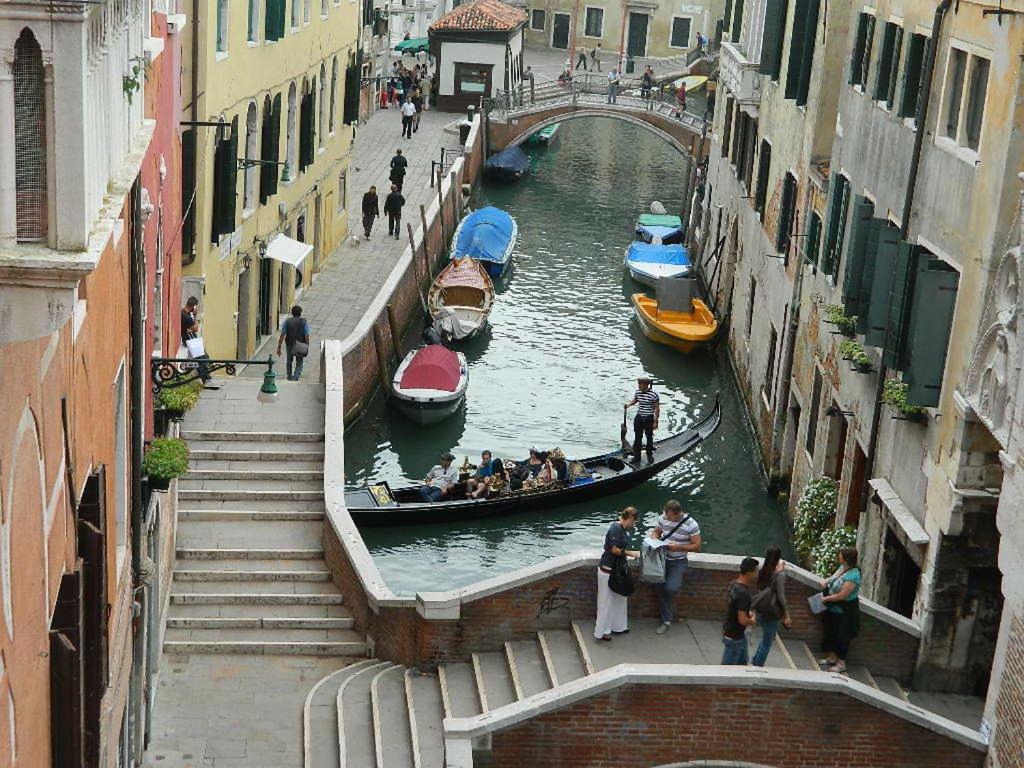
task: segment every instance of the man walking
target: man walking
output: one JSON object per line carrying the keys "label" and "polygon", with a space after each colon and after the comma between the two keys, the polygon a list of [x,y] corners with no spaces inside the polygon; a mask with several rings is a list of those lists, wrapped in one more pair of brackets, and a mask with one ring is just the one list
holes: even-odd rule
{"label": "man walking", "polygon": [[417,109],[410,98],[403,101],[401,106],[402,124],[402,136],[411,139],[412,137],[413,119]]}
{"label": "man walking", "polygon": [[756,619],[750,609],[752,601],[751,587],[756,585],[758,562],[754,557],[745,557],[741,563],[739,577],[729,586],[727,610],[724,623],[722,640],[724,647],[721,665],[747,665],[749,660],[747,642],[745,633],[747,627],[756,625]]}
{"label": "man walking", "polygon": [[[535,76],[532,71],[532,67],[527,66],[523,76],[523,81],[528,81],[530,90],[530,103],[534,104],[535,84]],[[520,85],[522,86],[522,81]]]}
{"label": "man walking", "polygon": [[305,358],[308,354],[310,329],[306,319],[301,317],[302,311],[301,306],[296,305],[291,308],[291,316],[282,323],[277,349],[278,358],[282,353],[282,342],[286,345],[287,356],[286,363],[287,380],[292,381],[298,381],[301,375]]}
{"label": "man walking", "polygon": [[395,239],[398,240],[400,236],[401,211],[405,201],[396,184],[392,184],[390,192],[385,200],[384,208],[384,212],[388,217],[389,231],[389,235],[393,234]]}
{"label": "man walking", "polygon": [[656,634],[663,634],[670,628],[675,616],[675,599],[681,588],[688,566],[688,552],[699,552],[702,541],[699,525],[689,514],[683,512],[681,504],[675,500],[670,500],[663,506],[663,511],[652,534],[655,538],[666,542],[665,582],[653,585],[659,599],[660,615],[660,624],[656,630]]}
{"label": "man walking", "polygon": [[369,240],[374,219],[380,215],[379,202],[375,185],[371,186],[368,192],[363,195],[362,202],[362,220],[365,238]]}
{"label": "man walking", "polygon": [[607,104],[617,104],[617,91],[620,80],[617,67],[613,66],[608,75]]}
{"label": "man walking", "polygon": [[397,149],[396,154],[392,159],[390,163],[391,170],[389,178],[392,183],[396,185],[399,192],[403,190],[404,177],[406,173],[408,162],[404,156],[401,149]]}
{"label": "man walking", "polygon": [[[185,306],[181,312],[181,325],[180,332],[182,343],[188,349],[189,340],[201,339],[197,316],[199,300],[193,296],[188,298]],[[204,385],[211,381],[208,365],[202,361],[210,358],[204,351],[199,355],[193,355],[190,348],[189,357],[200,361],[197,365],[197,372]]]}
{"label": "man walking", "polygon": [[582,45],[577,48],[577,52],[578,56],[575,66],[578,69],[582,68],[585,72],[588,69],[587,64],[587,57],[585,49]]}
{"label": "man walking", "polygon": [[638,406],[637,413],[634,419],[634,430],[633,459],[638,465],[641,458],[641,449],[644,438],[646,437],[646,449],[648,461],[653,463],[654,457],[653,433],[657,428],[660,415],[660,402],[658,394],[652,390],[652,379],[645,375],[637,378],[638,387],[633,399],[624,406],[627,410],[634,405]]}
{"label": "man walking", "polygon": [[600,59],[602,51],[600,43],[597,43],[591,52],[591,59],[593,68],[598,72],[602,71],[600,64]]}

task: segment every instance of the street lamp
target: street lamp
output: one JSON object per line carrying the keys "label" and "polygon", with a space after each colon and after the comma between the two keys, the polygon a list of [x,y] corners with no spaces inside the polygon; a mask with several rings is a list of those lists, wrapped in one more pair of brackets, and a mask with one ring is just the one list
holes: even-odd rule
{"label": "street lamp", "polygon": [[273,369],[273,363],[271,360],[267,370],[264,374],[264,379],[257,397],[258,401],[265,404],[274,403],[278,402],[279,398],[278,391],[276,384],[276,375]]}
{"label": "street lamp", "polygon": [[151,359],[151,370],[152,392],[156,394],[163,389],[171,389],[187,385],[205,378],[211,373],[220,370],[231,376],[235,375],[237,365],[265,365],[267,369],[257,398],[260,403],[274,403],[278,401],[278,389],[276,385],[276,375],[273,369],[275,362],[271,355],[265,360],[216,360],[204,358],[172,358],[156,357]]}

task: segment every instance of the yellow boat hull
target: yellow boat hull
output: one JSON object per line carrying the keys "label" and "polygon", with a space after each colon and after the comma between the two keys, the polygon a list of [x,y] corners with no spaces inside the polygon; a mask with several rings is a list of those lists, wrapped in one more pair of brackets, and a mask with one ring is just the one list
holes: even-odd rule
{"label": "yellow boat hull", "polygon": [[645,336],[654,342],[664,344],[684,353],[689,353],[706,347],[715,339],[718,329],[718,324],[711,312],[701,299],[693,299],[693,312],[658,311],[657,302],[641,293],[636,293],[631,296],[636,318]]}

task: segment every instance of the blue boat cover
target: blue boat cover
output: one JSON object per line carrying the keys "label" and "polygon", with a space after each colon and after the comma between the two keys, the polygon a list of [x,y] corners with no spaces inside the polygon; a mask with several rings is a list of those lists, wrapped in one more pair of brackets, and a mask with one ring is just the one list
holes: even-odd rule
{"label": "blue boat cover", "polygon": [[530,166],[529,158],[524,151],[517,146],[512,146],[490,157],[486,162],[487,168],[505,170],[511,173],[521,174],[529,170]]}
{"label": "blue boat cover", "polygon": [[642,225],[637,227],[636,233],[646,241],[653,240],[654,237],[659,237],[664,241],[673,236],[682,235],[682,226],[666,226]]}
{"label": "blue boat cover", "polygon": [[681,245],[656,245],[635,241],[629,247],[626,256],[627,260],[642,263],[673,264],[690,267],[691,263],[686,248]]}
{"label": "blue boat cover", "polygon": [[512,237],[514,223],[512,217],[506,212],[491,205],[476,210],[467,215],[461,223],[459,233],[453,251],[452,257],[469,256],[478,260],[499,263],[504,263],[509,243]]}

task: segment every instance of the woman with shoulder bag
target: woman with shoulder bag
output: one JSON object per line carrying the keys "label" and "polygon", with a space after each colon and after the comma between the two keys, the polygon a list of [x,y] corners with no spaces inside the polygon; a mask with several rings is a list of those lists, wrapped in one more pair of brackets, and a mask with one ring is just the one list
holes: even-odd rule
{"label": "woman with shoulder bag", "polygon": [[845,662],[851,641],[859,635],[859,590],[861,582],[861,572],[857,566],[858,553],[856,548],[843,548],[839,554],[839,568],[830,578],[823,582],[823,602],[827,609],[823,614],[825,632],[822,646],[827,656],[819,661],[819,665],[827,666],[827,671],[842,673],[847,671]]}
{"label": "woman with shoulder bag", "polygon": [[792,628],[785,596],[785,564],[781,557],[781,550],[777,547],[771,547],[766,550],[764,561],[757,576],[757,591],[751,607],[756,614],[758,624],[762,629],[762,638],[752,660],[753,665],[763,667],[772,647],[780,622],[788,630]]}
{"label": "woman with shoulder bag", "polygon": [[594,634],[595,638],[606,641],[612,641],[612,635],[628,632],[627,597],[612,590],[610,582],[614,572],[629,568],[625,559],[639,555],[636,551],[626,549],[628,542],[627,531],[634,526],[638,513],[634,507],[627,507],[619,513],[618,520],[611,524],[606,534],[604,548],[597,573],[597,610]]}

